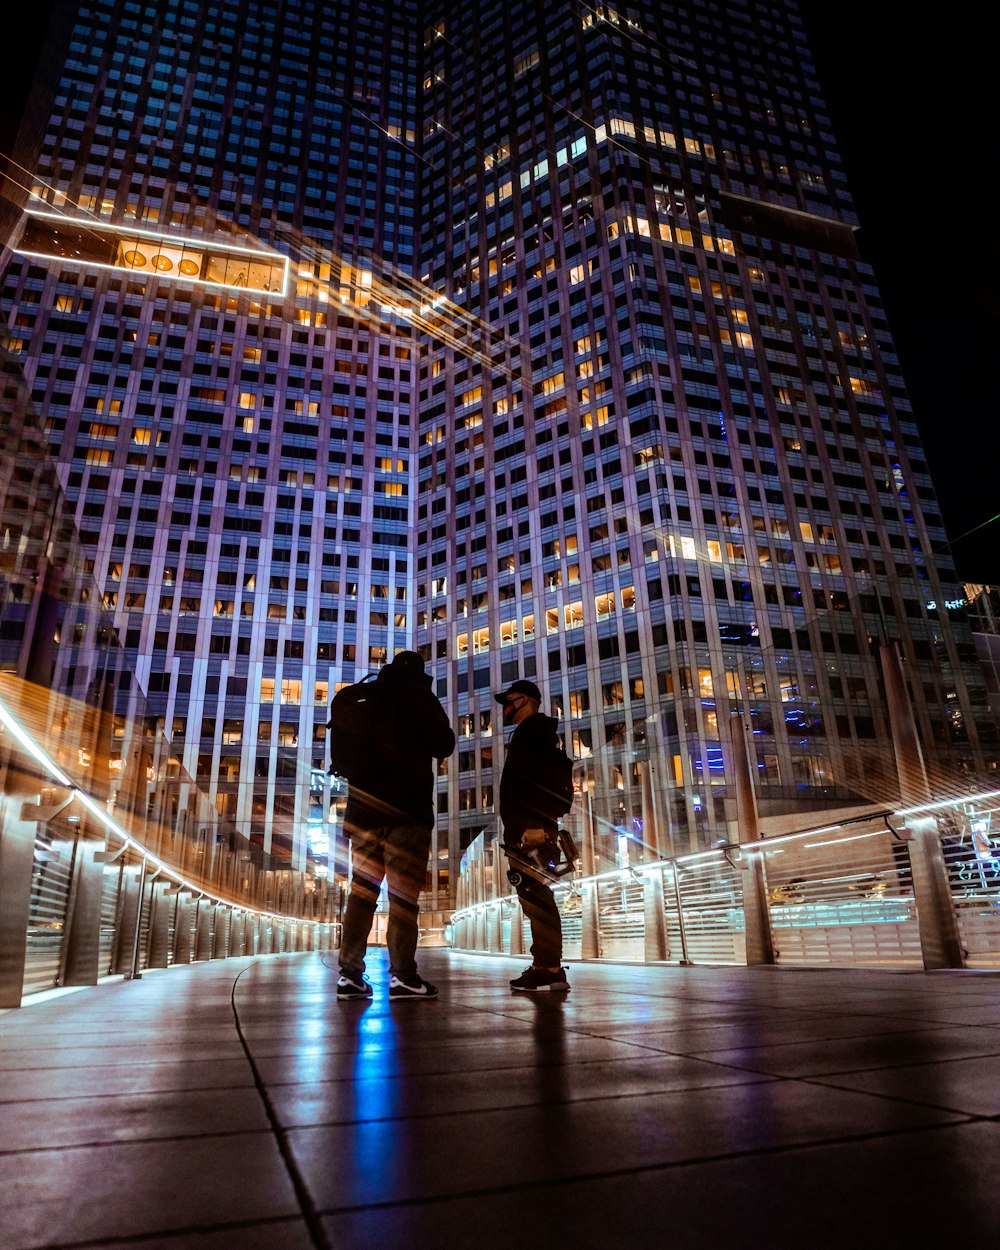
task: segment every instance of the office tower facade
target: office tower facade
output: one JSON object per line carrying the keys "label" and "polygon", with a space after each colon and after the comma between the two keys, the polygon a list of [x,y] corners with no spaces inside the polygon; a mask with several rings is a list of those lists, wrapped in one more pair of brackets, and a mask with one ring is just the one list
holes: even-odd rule
{"label": "office tower facade", "polygon": [[503,737],[491,694],[518,675],[535,679],[563,724],[596,840],[612,860],[623,836],[639,855],[691,850],[731,833],[738,777],[751,773],[763,815],[889,801],[896,786],[877,644],[897,641],[931,779],[976,775],[996,760],[974,655],[922,451],[872,272],[857,254],[855,215],[793,3],[716,4],[350,3],[96,0],[65,15],[64,52],[40,148],[24,156],[24,213],[6,260],[2,309],[106,602],[154,708],[226,815],[272,852],[330,854],[324,732],[329,695],[405,646],[419,648],[460,734],[458,753],[440,775],[429,901],[447,907],[461,850],[494,822]]}

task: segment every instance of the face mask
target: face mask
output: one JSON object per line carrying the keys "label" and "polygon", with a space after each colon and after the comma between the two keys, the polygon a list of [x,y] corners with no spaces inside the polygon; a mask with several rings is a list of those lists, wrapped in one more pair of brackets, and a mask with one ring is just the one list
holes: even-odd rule
{"label": "face mask", "polygon": [[519,705],[512,702],[508,702],[503,705],[503,720],[508,723],[513,717]]}

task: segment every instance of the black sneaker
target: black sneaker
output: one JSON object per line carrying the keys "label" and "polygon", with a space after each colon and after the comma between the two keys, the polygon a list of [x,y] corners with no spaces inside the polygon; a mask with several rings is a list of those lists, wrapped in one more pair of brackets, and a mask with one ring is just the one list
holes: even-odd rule
{"label": "black sneaker", "polygon": [[554,972],[542,969],[537,969],[533,966],[525,970],[523,974],[510,982],[511,990],[518,992],[569,991],[570,987],[566,975],[566,971],[564,967]]}
{"label": "black sneaker", "polygon": [[373,989],[366,976],[362,974],[342,971],[337,984],[337,996],[338,1000],[369,998],[373,996]]}
{"label": "black sneaker", "polygon": [[420,978],[416,973],[409,977],[403,978],[392,975],[389,988],[389,1001],[411,1000],[436,998],[438,994],[437,988]]}

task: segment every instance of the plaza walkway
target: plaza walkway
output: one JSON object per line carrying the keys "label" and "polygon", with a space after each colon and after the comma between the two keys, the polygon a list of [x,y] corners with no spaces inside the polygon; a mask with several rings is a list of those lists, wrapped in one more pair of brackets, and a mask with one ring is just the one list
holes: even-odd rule
{"label": "plaza walkway", "polygon": [[570,996],[512,997],[506,983],[524,962],[422,951],[421,971],[442,989],[437,1002],[387,1003],[383,952],[373,958],[374,1002],[336,1003],[334,957],[305,953],[197,964],[69,994],[0,1015],[0,1248],[34,1247],[125,1246],[187,1250],[354,1248],[747,1247],[788,1248],[1000,1245],[1000,979],[992,974],[570,964]]}

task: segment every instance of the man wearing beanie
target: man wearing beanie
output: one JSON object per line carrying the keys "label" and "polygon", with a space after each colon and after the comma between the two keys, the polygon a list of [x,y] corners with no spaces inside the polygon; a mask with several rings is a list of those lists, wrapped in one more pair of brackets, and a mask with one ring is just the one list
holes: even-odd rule
{"label": "man wearing beanie", "polygon": [[[367,944],[383,878],[388,878],[389,912],[386,935],[390,966],[389,999],[395,1001],[437,997],[437,990],[418,975],[415,957],[418,934],[418,897],[425,884],[434,818],[433,797],[434,763],[452,754],[456,739],[445,712],[433,691],[420,654],[402,650],[379,673],[377,678],[339,692],[332,709],[331,732],[333,754],[350,759],[345,827],[352,845],[352,883],[343,924],[337,999],[369,998],[373,991],[364,974]],[[337,717],[337,700],[347,694],[347,716]]]}

